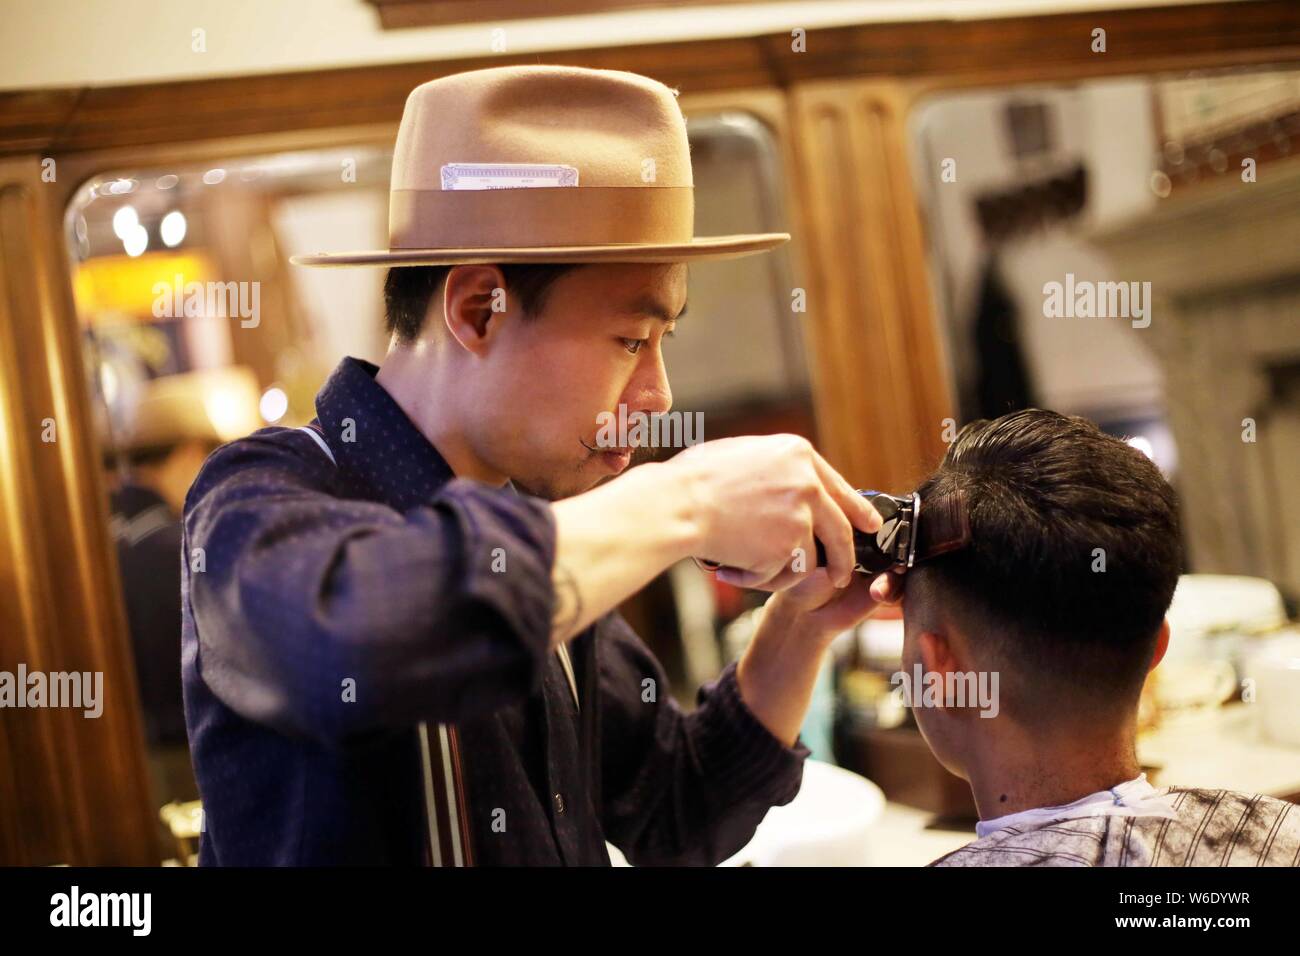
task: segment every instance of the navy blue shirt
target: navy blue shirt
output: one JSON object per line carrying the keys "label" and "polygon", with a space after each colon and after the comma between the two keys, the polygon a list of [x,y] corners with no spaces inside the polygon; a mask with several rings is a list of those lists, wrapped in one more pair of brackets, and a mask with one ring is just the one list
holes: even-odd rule
{"label": "navy blue shirt", "polygon": [[458,477],[375,378],[376,365],[347,357],[316,396],[317,421],[335,461],[303,430],[271,426],[220,448],[209,457],[186,497],[182,545],[182,661],[186,723],[205,816],[199,863],[225,865],[419,864],[421,857],[421,791],[416,725],[422,721],[456,724],[460,734],[476,863],[608,865],[607,839],[634,864],[714,864],[743,847],[770,806],[786,803],[798,792],[806,746],[786,747],[759,722],[740,697],[733,664],[698,694],[699,707],[687,715],[673,701],[660,666],[619,613],[608,613],[569,644],[582,709],[550,644],[555,523],[547,501]]}

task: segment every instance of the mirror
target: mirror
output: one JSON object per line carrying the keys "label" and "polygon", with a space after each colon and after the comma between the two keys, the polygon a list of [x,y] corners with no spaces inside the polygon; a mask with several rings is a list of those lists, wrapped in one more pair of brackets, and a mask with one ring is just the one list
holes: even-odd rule
{"label": "mirror", "polygon": [[[1255,685],[1271,672],[1256,663],[1285,633],[1300,600],[1300,508],[1290,490],[1300,478],[1300,152],[1300,70],[1264,69],[1149,76],[943,94],[926,100],[912,118],[913,162],[928,230],[934,296],[962,422],[1035,405],[1084,416],[1154,459],[1181,499],[1185,568],[1169,614],[1171,649],[1146,681],[1139,727],[1154,734],[1166,719],[1206,716],[1223,702],[1255,703]],[[1272,693],[1255,708],[1238,707],[1225,719],[1247,723],[1258,714],[1265,739],[1284,744],[1288,739],[1267,727],[1295,723],[1294,700]],[[1262,779],[1238,787],[1267,789],[1271,781]]]}

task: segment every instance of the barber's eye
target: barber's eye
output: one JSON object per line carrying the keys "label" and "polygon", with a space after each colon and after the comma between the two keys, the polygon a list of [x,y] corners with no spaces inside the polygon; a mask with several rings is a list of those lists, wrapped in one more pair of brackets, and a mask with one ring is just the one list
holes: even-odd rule
{"label": "barber's eye", "polygon": [[646,343],[649,339],[642,339],[620,338],[625,348],[630,354],[637,354],[642,345]]}

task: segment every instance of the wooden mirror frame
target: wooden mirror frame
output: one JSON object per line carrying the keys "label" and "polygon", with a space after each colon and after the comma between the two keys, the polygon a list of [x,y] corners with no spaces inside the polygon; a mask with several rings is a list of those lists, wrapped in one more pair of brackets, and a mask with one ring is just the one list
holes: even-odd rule
{"label": "wooden mirror frame", "polygon": [[[0,503],[4,531],[0,557],[0,669],[104,671],[106,706],[98,721],[65,710],[0,711],[0,864],[151,864],[155,820],[147,779],[141,722],[72,295],[63,223],[66,206],[85,178],[106,170],[348,143],[391,142],[408,91],[423,81],[463,70],[539,59],[530,54],[221,79],[0,93]],[[807,281],[807,329],[819,434],[827,457],[853,481],[901,489],[942,453],[942,420],[953,413],[949,379],[933,314],[922,228],[910,171],[907,116],[920,97],[943,90],[1216,68],[1300,63],[1300,7],[1290,0],[1264,0],[995,19],[858,25],[811,31],[800,54],[788,34],[549,53],[548,61],[641,72],[680,88],[687,113],[729,108],[752,110],[779,133],[787,175],[787,205],[801,238],[795,272]],[[1092,53],[1089,40],[1095,27],[1107,30],[1107,53]],[[43,421],[56,422],[57,442],[42,441]],[[54,159],[55,179],[41,177],[47,159]]]}

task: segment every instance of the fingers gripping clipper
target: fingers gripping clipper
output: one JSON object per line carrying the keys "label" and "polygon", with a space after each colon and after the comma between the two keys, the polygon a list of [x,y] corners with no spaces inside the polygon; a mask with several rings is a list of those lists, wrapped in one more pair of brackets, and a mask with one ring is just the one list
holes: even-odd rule
{"label": "fingers gripping clipper", "polygon": [[[854,529],[855,572],[872,576],[887,571],[904,572],[917,563],[968,546],[971,535],[965,497],[959,492],[943,495],[923,502],[918,492],[902,497],[872,490],[858,490],[859,494],[870,502],[882,518],[882,526],[875,534]],[[719,570],[722,564],[697,557],[696,563],[709,572]],[[817,540],[817,566],[824,566],[827,558],[822,543]]]}

